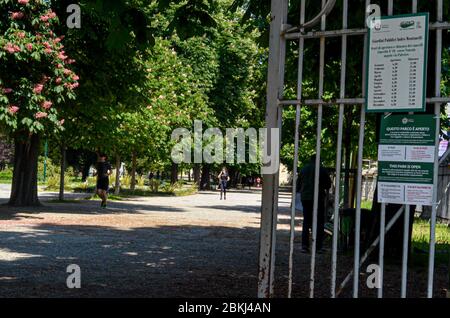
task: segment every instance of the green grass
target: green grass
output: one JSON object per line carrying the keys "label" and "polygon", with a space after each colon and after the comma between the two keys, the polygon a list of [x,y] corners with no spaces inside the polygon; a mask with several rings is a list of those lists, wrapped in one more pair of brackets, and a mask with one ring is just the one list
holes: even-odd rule
{"label": "green grass", "polygon": [[12,170],[8,169],[6,170],[0,171],[0,183],[3,184],[11,184],[12,182]]}
{"label": "green grass", "polygon": [[[430,222],[417,218],[414,221],[412,236],[412,242],[413,262],[417,265],[427,265],[428,263],[429,242],[430,230]],[[450,264],[450,228],[447,224],[437,223],[436,228],[435,260],[437,264]]]}
{"label": "green grass", "polygon": [[363,201],[365,200],[361,201],[361,207],[362,209],[366,209],[371,210],[372,208],[372,201]]}

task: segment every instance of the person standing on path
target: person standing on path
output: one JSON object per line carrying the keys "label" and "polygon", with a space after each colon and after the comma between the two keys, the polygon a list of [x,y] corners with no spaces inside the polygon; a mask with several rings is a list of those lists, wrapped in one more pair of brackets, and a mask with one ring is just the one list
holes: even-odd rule
{"label": "person standing on path", "polygon": [[225,201],[226,199],[226,192],[227,182],[228,182],[230,178],[227,170],[226,167],[223,167],[219,175],[218,175],[220,191],[220,200],[222,200],[222,194],[224,199]]}
{"label": "person standing on path", "polygon": [[97,173],[97,184],[96,184],[98,196],[102,199],[101,206],[102,208],[106,208],[108,192],[109,188],[109,177],[112,171],[112,168],[110,164],[107,160],[107,156],[104,154],[100,154],[98,160],[96,167]]}
{"label": "person standing on path", "polygon": [[[310,238],[309,230],[312,230],[314,197],[315,175],[315,167],[316,155],[312,155],[308,163],[301,169],[299,177],[297,181],[297,190],[301,195],[301,200],[303,207],[303,213],[304,217],[303,221],[302,240],[302,252],[307,253],[309,252],[309,236]],[[325,212],[325,201],[327,193],[331,186],[331,180],[327,171],[322,165],[320,165],[319,176],[317,222],[317,251],[322,253],[324,234]]]}

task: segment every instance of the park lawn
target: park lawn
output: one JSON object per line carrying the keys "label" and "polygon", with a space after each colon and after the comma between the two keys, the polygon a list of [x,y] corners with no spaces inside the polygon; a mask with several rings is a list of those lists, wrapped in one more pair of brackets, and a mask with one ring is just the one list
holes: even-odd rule
{"label": "park lawn", "polygon": [[[424,265],[428,264],[429,239],[430,233],[430,225],[428,221],[415,217],[412,235],[412,251],[414,255],[414,263],[418,265]],[[437,223],[436,228],[436,262],[439,264],[450,264],[450,227],[443,223]],[[372,206],[372,201],[361,201],[361,208],[371,210]]]}
{"label": "park lawn", "polygon": [[[429,240],[430,232],[430,223],[427,221],[419,218],[415,218],[414,223],[412,237],[412,253],[414,254],[413,263],[417,265],[427,265],[428,263]],[[447,224],[441,223],[436,223],[436,230],[435,259],[437,264],[450,264],[450,228]]]}
{"label": "park lawn", "polygon": [[12,170],[8,169],[5,170],[1,171],[0,172],[0,184],[11,184],[12,182]]}
{"label": "park lawn", "polygon": [[[11,169],[6,169],[2,171],[0,171],[0,184],[12,184],[13,172]],[[39,180],[38,183],[39,187],[40,186],[46,185],[43,181]]]}

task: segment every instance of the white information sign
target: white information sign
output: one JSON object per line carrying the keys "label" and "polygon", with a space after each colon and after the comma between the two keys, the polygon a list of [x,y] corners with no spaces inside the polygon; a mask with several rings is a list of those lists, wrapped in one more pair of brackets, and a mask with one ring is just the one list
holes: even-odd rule
{"label": "white information sign", "polygon": [[422,205],[431,205],[433,197],[435,149],[435,140],[436,122],[433,115],[420,114],[406,115],[391,115],[382,118],[380,126],[380,140],[378,148],[378,202],[387,203]]}
{"label": "white information sign", "polygon": [[428,46],[428,13],[418,13],[420,14],[381,17],[379,24],[369,30],[369,42],[367,56],[367,81],[366,112],[390,112],[425,111],[427,50]]}

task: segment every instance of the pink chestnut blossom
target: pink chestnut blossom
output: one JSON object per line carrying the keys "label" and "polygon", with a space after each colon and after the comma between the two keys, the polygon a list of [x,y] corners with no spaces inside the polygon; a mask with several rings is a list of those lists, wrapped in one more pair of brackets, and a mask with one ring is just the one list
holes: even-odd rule
{"label": "pink chestnut blossom", "polygon": [[33,90],[35,94],[41,94],[44,87],[44,85],[42,84],[36,84]]}
{"label": "pink chestnut blossom", "polygon": [[59,123],[61,126],[64,125],[65,119],[61,119],[59,122]]}
{"label": "pink chestnut blossom", "polygon": [[47,22],[51,19],[57,18],[56,17],[56,13],[52,11],[50,11],[46,14],[41,16],[40,19],[43,22]]}
{"label": "pink chestnut blossom", "polygon": [[25,32],[19,32],[18,31],[17,36],[21,39],[25,38],[25,34],[26,36]]}
{"label": "pink chestnut blossom", "polygon": [[80,79],[78,75],[73,75],[72,78],[73,81],[78,81]]}
{"label": "pink chestnut blossom", "polygon": [[51,108],[53,104],[51,101],[45,101],[42,103],[42,107],[47,110]]}
{"label": "pink chestnut blossom", "polygon": [[24,13],[22,12],[14,12],[11,14],[11,18],[15,20],[18,20],[23,18],[24,17]]}
{"label": "pink chestnut blossom", "polygon": [[28,4],[29,2],[29,0],[18,0],[18,3],[24,5]]}
{"label": "pink chestnut blossom", "polygon": [[69,57],[65,55],[64,54],[62,51],[60,54],[59,52],[58,58],[60,58],[61,60],[65,60]]}
{"label": "pink chestnut blossom", "polygon": [[35,115],[35,117],[36,119],[45,118],[49,115],[48,114],[44,112],[37,112]]}
{"label": "pink chestnut blossom", "polygon": [[13,44],[12,43],[8,43],[4,46],[4,50],[7,51],[7,52],[12,54],[15,53],[15,49]]}
{"label": "pink chestnut blossom", "polygon": [[68,83],[64,84],[65,87],[72,90],[78,87],[79,87],[79,83],[75,83],[71,84],[72,83]]}
{"label": "pink chestnut blossom", "polygon": [[33,45],[31,43],[27,43],[25,46],[27,50],[32,51],[33,49]]}
{"label": "pink chestnut blossom", "polygon": [[21,50],[19,46],[11,43],[7,43],[4,48],[7,52],[12,54],[18,52],[22,51]]}
{"label": "pink chestnut blossom", "polygon": [[8,94],[14,91],[13,90],[12,88],[4,88],[3,91],[4,94]]}
{"label": "pink chestnut blossom", "polygon": [[55,80],[56,84],[58,84],[58,85],[62,83],[62,79],[63,78],[59,77]]}
{"label": "pink chestnut blossom", "polygon": [[18,112],[19,111],[19,107],[17,106],[11,105],[8,109],[8,110],[10,114],[14,114]]}

